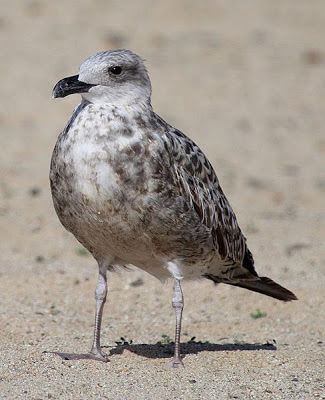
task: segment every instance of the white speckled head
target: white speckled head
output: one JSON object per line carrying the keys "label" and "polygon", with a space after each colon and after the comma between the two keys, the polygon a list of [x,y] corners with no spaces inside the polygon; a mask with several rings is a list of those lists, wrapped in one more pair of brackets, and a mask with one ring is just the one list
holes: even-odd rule
{"label": "white speckled head", "polygon": [[128,50],[113,50],[94,54],[84,61],[80,67],[78,80],[95,86],[91,87],[88,92],[82,94],[83,98],[93,103],[108,103],[116,105],[121,104],[128,105],[137,102],[145,103],[150,102],[151,92],[151,83],[146,68],[142,59],[137,55]]}

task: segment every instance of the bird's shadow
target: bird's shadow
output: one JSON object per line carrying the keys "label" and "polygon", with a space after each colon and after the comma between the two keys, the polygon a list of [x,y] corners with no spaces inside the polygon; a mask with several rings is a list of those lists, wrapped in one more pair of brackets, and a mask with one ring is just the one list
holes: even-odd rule
{"label": "bird's shadow", "polygon": [[[181,355],[194,354],[198,354],[199,352],[208,351],[214,352],[219,351],[245,351],[268,350],[277,351],[275,344],[269,343],[262,344],[240,343],[233,343],[217,344],[208,342],[194,341],[190,341],[185,343],[181,343]],[[174,349],[174,343],[165,344],[158,342],[155,344],[133,344],[127,343],[119,344],[115,347],[111,348],[108,346],[101,346],[104,348],[110,348],[110,352],[110,356],[122,354],[126,350],[141,356],[149,358],[169,358],[173,355]]]}

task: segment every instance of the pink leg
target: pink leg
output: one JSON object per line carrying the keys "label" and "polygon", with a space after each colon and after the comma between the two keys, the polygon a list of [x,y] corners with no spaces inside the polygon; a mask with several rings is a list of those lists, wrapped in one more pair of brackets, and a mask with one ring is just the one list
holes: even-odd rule
{"label": "pink leg", "polygon": [[183,368],[184,366],[180,354],[180,336],[181,330],[182,314],[184,302],[183,298],[183,294],[181,289],[180,280],[175,279],[174,286],[172,302],[172,305],[175,311],[176,320],[175,339],[174,356],[172,361],[168,365],[174,368]]}
{"label": "pink leg", "polygon": [[62,359],[67,360],[90,359],[106,362],[109,361],[107,355],[102,352],[100,344],[100,337],[101,325],[103,310],[106,301],[107,289],[106,266],[104,267],[99,267],[98,281],[95,292],[96,308],[95,321],[93,341],[92,347],[90,353],[82,354],[69,353],[51,352],[54,354],[59,355]]}

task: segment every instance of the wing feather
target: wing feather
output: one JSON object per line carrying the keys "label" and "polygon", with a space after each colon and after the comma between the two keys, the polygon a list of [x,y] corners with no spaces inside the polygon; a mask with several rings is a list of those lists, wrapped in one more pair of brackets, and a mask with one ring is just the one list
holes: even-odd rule
{"label": "wing feather", "polygon": [[175,173],[178,185],[183,196],[186,197],[190,205],[195,211],[200,218],[201,222],[210,230],[219,258],[230,265],[243,266],[243,261],[247,250],[246,239],[240,229],[235,215],[228,201],[221,188],[216,174],[212,166],[204,154],[194,142],[181,132],[171,127],[167,133],[171,154],[175,168]]}

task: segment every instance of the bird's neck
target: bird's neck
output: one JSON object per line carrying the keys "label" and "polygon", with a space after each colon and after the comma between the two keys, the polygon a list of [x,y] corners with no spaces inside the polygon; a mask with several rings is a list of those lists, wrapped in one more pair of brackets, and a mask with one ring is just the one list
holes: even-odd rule
{"label": "bird's neck", "polygon": [[131,90],[115,88],[117,90],[107,90],[107,87],[99,85],[91,89],[87,92],[82,94],[82,98],[93,104],[97,104],[102,105],[105,107],[134,107],[138,105],[143,105],[147,106],[150,105],[151,97],[151,92],[150,88],[144,87],[137,88],[135,91],[133,87],[128,88]]}
{"label": "bird's neck", "polygon": [[83,105],[90,105],[92,109],[100,110],[104,111],[109,114],[112,120],[117,119],[126,121],[141,116],[148,119],[152,117],[153,111],[150,101],[145,102],[140,100],[132,102],[121,102],[117,101],[113,103],[111,102],[91,102],[86,99],[82,96],[82,101],[78,108],[84,109]]}
{"label": "bird's neck", "polygon": [[126,99],[125,98],[117,99],[112,100],[108,99],[105,101],[102,100],[98,101],[94,99],[89,100],[86,96],[82,96],[82,103],[86,102],[92,104],[97,105],[103,107],[107,109],[124,109],[129,110],[135,112],[152,112],[152,108],[151,104],[150,99],[137,98],[131,99],[130,98]]}

